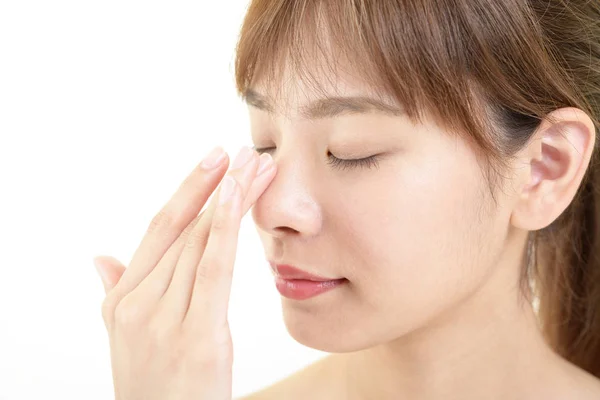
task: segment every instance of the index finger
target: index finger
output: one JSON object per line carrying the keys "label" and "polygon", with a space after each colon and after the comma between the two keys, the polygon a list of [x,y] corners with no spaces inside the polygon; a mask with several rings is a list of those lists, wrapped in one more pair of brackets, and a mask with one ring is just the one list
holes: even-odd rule
{"label": "index finger", "polygon": [[233,177],[228,175],[223,180],[218,196],[218,201],[212,221],[210,233],[205,250],[196,271],[196,275],[189,307],[185,318],[202,324],[206,321],[217,324],[226,322],[233,268],[235,262],[239,231],[242,215],[242,202],[241,187]]}
{"label": "index finger", "polygon": [[[216,147],[192,172],[179,187],[176,192],[158,214],[154,217],[133,256],[130,264],[114,289],[117,297],[122,297],[134,289],[154,268],[184,229],[198,214],[212,193],[227,170],[228,154],[220,147]],[[212,156],[216,160],[212,167],[204,162]]]}

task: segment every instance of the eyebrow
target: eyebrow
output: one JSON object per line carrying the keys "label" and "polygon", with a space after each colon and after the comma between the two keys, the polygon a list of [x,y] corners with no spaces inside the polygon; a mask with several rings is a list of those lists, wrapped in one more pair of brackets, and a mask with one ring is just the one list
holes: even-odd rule
{"label": "eyebrow", "polygon": [[[300,111],[300,115],[305,118],[311,120],[331,118],[341,115],[361,114],[370,113],[377,113],[389,116],[398,116],[404,113],[402,108],[387,103],[377,99],[366,96],[351,96],[347,97],[337,96],[329,96],[315,101],[301,107]],[[245,91],[242,99],[249,105],[272,114],[275,113],[274,107],[267,97],[250,88]]]}

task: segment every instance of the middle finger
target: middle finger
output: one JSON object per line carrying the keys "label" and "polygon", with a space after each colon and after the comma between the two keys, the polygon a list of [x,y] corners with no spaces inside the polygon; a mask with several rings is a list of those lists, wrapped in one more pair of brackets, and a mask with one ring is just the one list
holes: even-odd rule
{"label": "middle finger", "polygon": [[130,292],[141,282],[146,278],[183,230],[198,214],[221,179],[226,171],[227,163],[227,153],[218,147],[209,154],[219,156],[214,168],[205,168],[204,162],[200,163],[184,181],[164,207],[153,219],[149,226],[146,234],[137,248],[127,269],[113,290],[115,300],[122,298]]}
{"label": "middle finger", "polygon": [[[170,283],[164,295],[164,301],[171,313],[175,312],[183,317],[188,306],[193,286],[197,265],[201,259],[208,236],[213,214],[219,194],[215,194],[204,215],[192,230],[185,242]],[[258,154],[250,148],[244,147],[232,165],[232,169],[228,172],[238,183],[242,191],[242,200],[246,197],[250,191],[258,169],[259,163]],[[247,158],[249,153],[251,157]]]}

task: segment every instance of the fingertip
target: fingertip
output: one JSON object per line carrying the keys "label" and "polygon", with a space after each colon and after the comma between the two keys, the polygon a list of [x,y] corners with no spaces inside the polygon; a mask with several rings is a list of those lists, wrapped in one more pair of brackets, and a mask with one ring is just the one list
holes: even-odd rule
{"label": "fingertip", "polygon": [[105,289],[107,289],[108,285],[108,282],[109,278],[104,265],[102,262],[100,257],[96,257],[93,259],[93,263]]}
{"label": "fingertip", "polygon": [[262,153],[259,158],[259,165],[257,173],[257,176],[259,176],[265,172],[274,165],[274,163],[272,157],[269,153]]}

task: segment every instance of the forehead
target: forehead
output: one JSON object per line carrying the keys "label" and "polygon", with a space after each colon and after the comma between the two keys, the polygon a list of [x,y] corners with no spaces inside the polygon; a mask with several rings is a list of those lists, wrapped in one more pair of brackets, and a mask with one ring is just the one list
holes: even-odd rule
{"label": "forehead", "polygon": [[374,111],[390,115],[400,115],[403,109],[394,98],[381,85],[377,86],[369,83],[357,72],[352,71],[345,65],[340,63],[332,67],[321,63],[315,63],[307,67],[293,69],[288,65],[279,74],[277,79],[257,79],[243,94],[244,99],[250,106],[273,114],[280,114],[284,115],[297,114],[302,118],[315,119],[331,117],[348,112],[359,113],[363,112]]}

